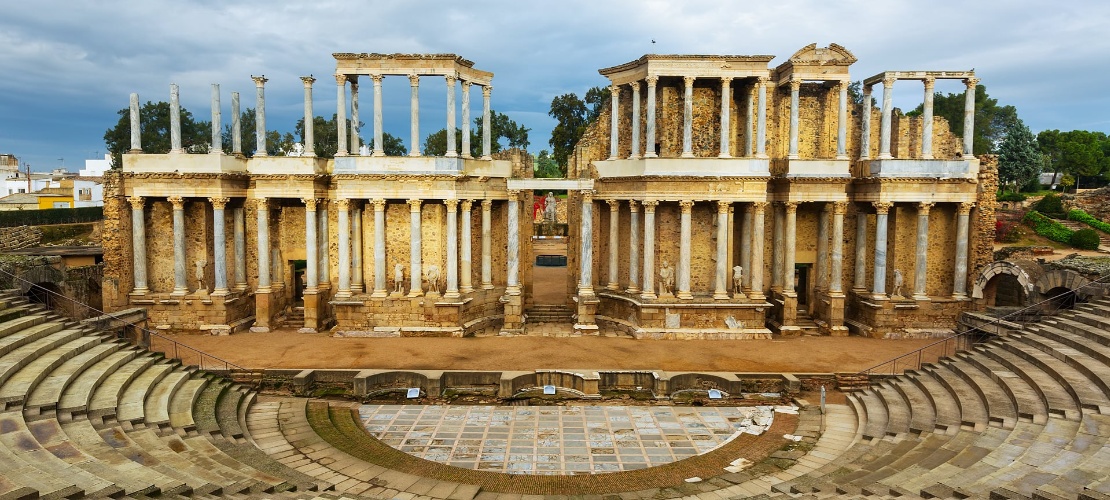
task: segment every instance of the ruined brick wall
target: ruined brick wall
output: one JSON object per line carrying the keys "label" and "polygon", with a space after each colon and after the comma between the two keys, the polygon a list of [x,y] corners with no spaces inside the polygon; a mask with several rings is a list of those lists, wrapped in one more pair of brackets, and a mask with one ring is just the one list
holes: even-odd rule
{"label": "ruined brick wall", "polygon": [[10,227],[0,228],[0,252],[8,251],[37,246],[40,244],[43,234],[42,229],[34,226],[20,226],[16,227]]}
{"label": "ruined brick wall", "polygon": [[996,212],[998,204],[996,197],[998,186],[998,155],[981,155],[976,205],[971,214],[970,226],[971,236],[969,243],[969,263],[968,267],[969,275],[967,282],[969,287],[981,273],[982,269],[993,261],[993,245],[995,237]]}
{"label": "ruined brick wall", "polygon": [[130,206],[122,194],[125,180],[121,171],[113,169],[104,173],[104,225],[102,238],[103,258],[102,303],[105,311],[110,312],[126,308],[128,304],[127,294],[131,291],[134,282],[133,271],[133,257],[131,241],[132,230]]}

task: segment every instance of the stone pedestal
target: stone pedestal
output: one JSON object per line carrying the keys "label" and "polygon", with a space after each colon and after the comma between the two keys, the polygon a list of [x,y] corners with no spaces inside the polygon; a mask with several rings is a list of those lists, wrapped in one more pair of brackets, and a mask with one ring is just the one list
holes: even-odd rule
{"label": "stone pedestal", "polygon": [[255,323],[249,330],[254,333],[263,333],[271,331],[270,327],[271,323],[270,319],[272,314],[271,307],[271,294],[268,290],[257,290],[255,293]]}
{"label": "stone pedestal", "polygon": [[320,303],[320,296],[315,290],[306,290],[303,295],[304,307],[304,327],[297,331],[300,333],[315,333],[319,331],[320,323],[319,307]]}
{"label": "stone pedestal", "polygon": [[575,298],[577,305],[577,320],[574,326],[575,333],[579,335],[589,335],[596,336],[600,333],[596,320],[598,305],[600,301],[596,295],[592,294],[588,296],[580,295]]}
{"label": "stone pedestal", "polygon": [[524,327],[523,314],[523,295],[518,294],[512,295],[507,294],[502,296],[500,300],[504,307],[504,321],[501,334],[513,334],[520,333]]}

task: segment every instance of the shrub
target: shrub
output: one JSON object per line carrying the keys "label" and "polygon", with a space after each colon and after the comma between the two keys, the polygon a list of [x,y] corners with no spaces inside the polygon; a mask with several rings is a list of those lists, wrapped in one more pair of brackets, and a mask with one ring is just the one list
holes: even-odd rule
{"label": "shrub", "polygon": [[1064,216],[1065,213],[1062,201],[1059,195],[1051,193],[1046,195],[1034,205],[1034,209],[1043,214],[1059,218]]}
{"label": "shrub", "polygon": [[1051,240],[1067,244],[1071,244],[1071,237],[1073,232],[1057,222],[1047,217],[1036,210],[1031,210],[1026,215],[1023,220],[1030,225],[1036,233]]}
{"label": "shrub", "polygon": [[1094,217],[1080,209],[1074,209],[1068,212],[1067,217],[1068,219],[1084,223],[1105,233],[1110,233],[1110,224],[1102,221]]}
{"label": "shrub", "polygon": [[81,208],[64,208],[33,210],[17,210],[0,212],[0,227],[11,227],[25,225],[35,226],[40,225],[62,224],[92,222],[103,220],[103,207],[83,207]]}
{"label": "shrub", "polygon": [[996,196],[996,200],[999,201],[1018,202],[1027,200],[1027,196],[1021,193],[1013,192],[1008,192]]}
{"label": "shrub", "polygon": [[1092,229],[1082,229],[1073,233],[1070,238],[1070,244],[1077,248],[1088,250],[1097,250],[1100,244],[1100,239],[1098,234]]}

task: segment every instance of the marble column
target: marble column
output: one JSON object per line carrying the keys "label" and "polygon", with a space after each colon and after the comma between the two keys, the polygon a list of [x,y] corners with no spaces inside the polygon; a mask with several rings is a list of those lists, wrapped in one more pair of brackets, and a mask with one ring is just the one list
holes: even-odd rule
{"label": "marble column", "polygon": [[744,146],[744,157],[752,157],[754,150],[754,138],[753,133],[754,119],[755,87],[754,85],[746,92],[745,109],[745,114],[744,135],[745,139]]}
{"label": "marble column", "polygon": [[872,87],[869,85],[863,85],[862,100],[860,150],[860,159],[865,160],[870,159],[871,138],[872,96],[871,98]]}
{"label": "marble column", "polygon": [[587,190],[581,192],[582,198],[581,202],[580,245],[579,261],[580,265],[580,277],[578,291],[579,296],[587,297],[594,295],[592,274],[593,268],[593,239],[592,224],[593,220],[592,211],[593,206],[592,191]]}
{"label": "marble column", "polygon": [[971,209],[975,206],[973,202],[963,202],[958,204],[956,237],[957,235],[953,287],[953,298],[960,300],[967,299],[967,294],[968,252],[969,236],[969,217]]}
{"label": "marble column", "polygon": [[[219,84],[211,84],[211,140],[209,153],[214,154],[222,154],[222,136],[220,91]],[[179,139],[178,150],[180,147],[180,136]]]}
{"label": "marble column", "polygon": [[446,288],[444,298],[455,299],[460,298],[458,278],[458,199],[446,199],[444,202],[446,210],[446,243],[447,247],[446,258]]}
{"label": "marble column", "polygon": [[359,107],[358,91],[359,87],[358,82],[358,75],[351,75],[348,77],[350,84],[350,98],[351,114],[350,133],[349,150],[352,155],[361,155],[361,145]]}
{"label": "marble column", "polygon": [[795,285],[796,237],[796,218],[798,202],[784,202],[785,222],[784,233],[785,245],[785,249],[783,263],[783,279],[785,292],[795,292]]}
{"label": "marble column", "polygon": [[880,138],[880,159],[891,159],[891,118],[893,106],[892,103],[892,90],[895,79],[891,77],[887,77],[882,80],[883,86],[883,94],[881,111]]}
{"label": "marble column", "polygon": [[761,76],[757,78],[757,122],[756,145],[756,157],[762,159],[767,158],[766,147],[766,88],[770,78]]}
{"label": "marble column", "polygon": [[784,255],[785,251],[784,246],[784,229],[785,213],[784,208],[780,202],[773,205],[773,229],[772,248],[773,252],[772,259],[772,278],[771,287],[773,291],[780,292],[783,290],[783,272],[782,274]]}
{"label": "marble column", "polygon": [[831,208],[830,203],[826,203],[818,213],[817,236],[817,246],[815,263],[813,268],[816,276],[815,284],[815,288],[819,290],[828,290],[828,284],[829,242],[829,223]]}
{"label": "marble column", "polygon": [[798,145],[799,127],[799,101],[801,80],[792,79],[789,81],[790,95],[789,136],[789,146],[788,159],[799,159]]}
{"label": "marble column", "polygon": [[374,199],[372,201],[374,208],[374,287],[371,296],[377,298],[388,296],[387,285],[386,250],[386,228],[385,221],[386,199]]}
{"label": "marble column", "polygon": [[491,224],[492,200],[486,199],[482,200],[481,237],[482,252],[481,273],[481,288],[485,290],[493,289],[492,276],[492,243]]}
{"label": "marble column", "polygon": [[731,133],[730,120],[731,102],[732,98],[731,87],[731,77],[721,77],[721,84],[720,136],[720,148],[719,157],[723,158],[727,158],[731,157],[730,150],[730,137]]}
{"label": "marble column", "polygon": [[[653,158],[658,156],[655,151],[656,143],[656,109],[657,101],[656,92],[658,77],[653,75],[645,78],[647,88],[646,107],[646,123],[645,158]],[[646,283],[645,281],[645,293],[647,292]]]}
{"label": "marble column", "polygon": [[234,288],[238,291],[243,291],[247,289],[246,268],[246,247],[245,224],[245,216],[243,207],[232,208],[233,220],[234,260]]}
{"label": "marble column", "polygon": [[470,92],[471,82],[464,80],[461,83],[462,87],[461,106],[461,143],[462,149],[460,156],[467,159],[472,158],[471,150],[470,123]]}
{"label": "marble column", "polygon": [[254,198],[256,205],[257,237],[258,283],[256,292],[260,293],[270,293],[271,287],[270,264],[269,221],[269,201],[265,198]]}
{"label": "marble column", "polygon": [[926,159],[933,159],[933,111],[934,97],[935,77],[929,76],[923,79],[924,87],[924,96],[922,116],[921,158]]}
{"label": "marble column", "polygon": [[639,82],[631,82],[630,84],[632,91],[632,100],[631,104],[632,110],[632,130],[631,145],[629,159],[636,159],[640,157],[640,125],[641,121],[640,114],[640,86]]}
{"label": "marble column", "polygon": [[461,237],[460,262],[461,266],[460,277],[460,293],[469,293],[474,291],[472,284],[472,230],[471,213],[473,202],[472,200],[463,200],[461,203],[462,216],[461,227]]}
{"label": "marble column", "polygon": [[750,287],[749,298],[755,301],[761,301],[765,299],[763,282],[764,272],[764,232],[765,212],[768,202],[755,202],[751,204],[752,220],[751,267],[745,272],[750,278]]}
{"label": "marble column", "polygon": [[831,259],[829,285],[828,290],[831,295],[841,295],[843,291],[842,277],[843,271],[844,216],[847,208],[847,202],[841,201],[832,203],[832,226]]}
{"label": "marble column", "polygon": [[458,153],[456,150],[456,106],[455,95],[457,78],[454,74],[445,76],[447,95],[447,116],[446,139],[447,144],[446,157],[457,157]]}
{"label": "marble column", "polygon": [[691,250],[692,224],[691,224],[693,201],[689,200],[679,200],[680,210],[680,230],[679,261],[677,266],[676,279],[676,297],[680,299],[689,300],[693,298],[690,287],[691,261]]}
{"label": "marble column", "polygon": [[684,96],[683,103],[684,107],[683,116],[683,148],[681,156],[685,158],[690,158],[694,157],[692,150],[692,125],[693,103],[693,84],[696,78],[688,76],[684,78]]}
{"label": "marble column", "polygon": [[753,219],[753,210],[751,204],[746,204],[741,218],[740,243],[740,260],[739,264],[743,271],[741,279],[741,288],[743,292],[749,292],[751,288],[751,274],[752,269],[751,254],[753,247],[753,233],[752,229]]}
{"label": "marble column", "polygon": [[131,207],[132,223],[132,247],[133,253],[132,257],[134,286],[132,293],[138,295],[143,295],[149,292],[147,281],[147,258],[144,209],[145,198],[138,196],[132,196],[127,199]]}
{"label": "marble column", "polygon": [[306,266],[304,287],[306,292],[313,293],[317,290],[319,281],[318,273],[319,267],[318,243],[319,239],[317,233],[317,200],[314,198],[305,198],[301,200],[305,203],[305,234]]}
{"label": "marble column", "polygon": [[421,155],[419,141],[420,137],[419,126],[419,75],[411,74],[407,77],[410,81],[410,143],[409,156],[417,157]]}
{"label": "marble column", "polygon": [[483,101],[482,151],[482,160],[491,160],[491,108],[490,101],[492,88],[489,84],[482,87]]}
{"label": "marble column", "polygon": [[874,260],[873,289],[873,298],[878,299],[884,299],[888,298],[885,291],[886,278],[888,227],[888,214],[893,205],[891,202],[873,202],[876,212],[876,226]]}
{"label": "marble column", "polygon": [[301,156],[311,157],[315,157],[314,140],[314,124],[313,101],[312,87],[316,79],[310,75],[300,77],[303,83],[304,101],[304,129],[302,138],[304,151]]}
{"label": "marble column", "polygon": [[410,289],[408,295],[410,297],[418,297],[423,295],[422,285],[421,224],[421,210],[422,200],[418,199],[409,199],[407,202],[410,208]]}
{"label": "marble column", "polygon": [[337,209],[338,257],[338,290],[335,296],[341,298],[351,297],[351,282],[350,277],[351,263],[350,252],[351,254],[350,235],[350,200],[345,198],[336,200]]}
{"label": "marble column", "polygon": [[128,154],[136,154],[142,152],[141,141],[141,126],[139,101],[139,97],[137,93],[131,93],[129,103],[130,139],[131,146]]}
{"label": "marble column", "polygon": [[175,295],[185,295],[188,291],[187,285],[186,264],[185,229],[184,206],[184,201],[182,197],[178,196],[171,196],[166,199],[172,206],[174,265],[174,288],[172,293]]}
{"label": "marble column", "polygon": [[335,155],[336,157],[348,155],[347,139],[347,116],[346,93],[346,87],[347,75],[337,74],[335,77],[337,85],[337,151]]}
{"label": "marble column", "polygon": [[379,157],[384,156],[383,106],[382,101],[382,87],[383,75],[371,75],[373,86],[374,116],[373,121],[374,133],[373,156]]}
{"label": "marble column", "polygon": [[964,80],[966,86],[965,95],[963,142],[963,158],[970,159],[974,158],[973,150],[975,108],[975,102],[977,85],[980,80],[974,77],[971,77]]}
{"label": "marble column", "polygon": [[655,237],[655,210],[659,202],[654,200],[646,200],[642,202],[644,210],[643,277],[642,291],[640,297],[643,299],[653,299],[657,298],[655,291],[654,279]]}
{"label": "marble column", "polygon": [[238,156],[242,155],[241,117],[240,102],[240,96],[238,92],[231,92],[232,132],[232,154]]}
{"label": "marble column", "polygon": [[629,294],[637,294],[640,292],[639,279],[639,261],[640,243],[639,239],[640,231],[639,213],[638,204],[635,200],[629,200],[630,219],[629,258],[629,285],[625,291]]}
{"label": "marble column", "polygon": [[853,289],[861,292],[867,290],[866,273],[867,224],[868,220],[868,214],[856,207],[856,220],[855,255]]}
{"label": "marble column", "polygon": [[256,150],[254,154],[255,157],[263,157],[268,156],[267,149],[265,114],[265,99],[264,86],[268,79],[263,76],[251,76],[256,86],[256,107],[255,111],[256,117]]}
{"label": "marble column", "polygon": [[351,225],[352,229],[351,244],[351,271],[352,275],[351,280],[351,289],[353,293],[361,293],[364,289],[363,264],[363,233],[362,216],[363,210],[361,205],[358,201],[352,202],[351,213]]}
{"label": "marble column", "polygon": [[322,288],[328,289],[331,285],[330,280],[330,251],[328,213],[328,200],[322,198],[318,204],[317,216],[318,252],[319,257],[318,261],[319,265],[318,272],[318,285]]}
{"label": "marble column", "polygon": [[226,246],[226,227],[225,208],[230,199],[225,197],[208,198],[213,210],[213,248],[214,270],[214,281],[212,295],[221,296],[228,294]]}
{"label": "marble column", "polygon": [[915,268],[913,298],[916,300],[928,300],[928,296],[926,287],[927,279],[928,242],[929,224],[929,212],[934,203],[922,202],[918,204],[918,216],[915,255]]}
{"label": "marble column", "polygon": [[519,229],[520,225],[519,218],[519,190],[508,190],[507,217],[507,260],[506,295],[519,295],[521,291],[519,276],[519,266],[520,250]]}
{"label": "marble column", "polygon": [[609,89],[611,96],[610,135],[610,149],[609,160],[614,160],[618,158],[619,140],[619,107],[620,87],[616,85],[611,85]]}
{"label": "marble column", "polygon": [[837,84],[838,94],[838,124],[836,160],[847,160],[848,158],[846,149],[847,145],[848,109],[848,82],[842,81]]}
{"label": "marble column", "polygon": [[716,253],[715,286],[713,298],[719,300],[724,300],[729,298],[728,270],[727,262],[728,256],[728,210],[731,202],[723,201],[717,201]]}
{"label": "marble column", "polygon": [[606,288],[610,290],[619,290],[618,278],[619,264],[619,219],[620,201],[615,199],[609,199],[605,201],[609,206],[610,210],[608,244],[609,248],[608,269],[608,282]]}
{"label": "marble column", "polygon": [[181,141],[181,134],[179,88],[177,84],[170,84],[170,129],[171,143],[170,154],[179,154],[183,152]]}

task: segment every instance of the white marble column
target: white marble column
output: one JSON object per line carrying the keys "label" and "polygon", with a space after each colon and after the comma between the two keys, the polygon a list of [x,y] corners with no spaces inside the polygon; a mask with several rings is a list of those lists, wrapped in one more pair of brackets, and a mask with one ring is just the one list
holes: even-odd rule
{"label": "white marble column", "polygon": [[351,289],[353,293],[361,293],[364,289],[363,264],[363,232],[362,217],[363,211],[362,206],[359,201],[353,201],[351,208],[351,271],[352,275],[351,280]]}
{"label": "white marble column", "polygon": [[461,225],[461,237],[460,262],[461,266],[460,277],[460,289],[461,293],[469,293],[474,291],[472,284],[472,226],[471,215],[473,200],[463,200],[461,203],[462,216]]}
{"label": "white marble column", "polygon": [[338,290],[335,296],[341,298],[351,297],[351,281],[350,277],[351,263],[350,252],[351,254],[350,235],[350,200],[345,198],[336,200],[337,209],[338,257]]}
{"label": "white marble column", "polygon": [[693,298],[690,287],[690,279],[691,267],[692,209],[694,202],[690,200],[679,200],[680,210],[680,227],[679,260],[676,275],[676,297],[680,299],[688,300]]}
{"label": "white marble column", "polygon": [[754,85],[746,92],[745,99],[745,105],[744,142],[744,157],[752,157],[754,150],[754,135],[753,137],[754,117],[755,87]]}
{"label": "white marble column", "polygon": [[883,95],[881,111],[880,138],[880,159],[888,159],[892,158],[891,149],[891,118],[893,106],[892,103],[892,90],[895,79],[890,77],[882,79],[883,87]]}
{"label": "white marble column", "polygon": [[256,117],[256,150],[253,156],[260,157],[268,156],[267,147],[265,113],[265,99],[264,86],[268,79],[263,76],[251,76],[256,86],[256,107],[255,111]]}
{"label": "white marble column", "polygon": [[335,77],[337,85],[337,151],[334,156],[346,156],[348,153],[346,90],[347,75],[337,74]]}
{"label": "white marble column", "polygon": [[144,209],[145,199],[139,196],[132,196],[127,199],[131,206],[132,224],[132,242],[133,286],[132,294],[143,295],[149,292],[147,281],[147,258]]}
{"label": "white marble column", "polygon": [[833,203],[832,212],[832,235],[830,277],[828,290],[831,295],[841,295],[843,291],[842,279],[843,269],[844,216],[847,208],[847,202],[839,201]]}
{"label": "white marble column", "polygon": [[[221,101],[220,89],[219,84],[211,84],[211,133],[210,154],[222,154],[222,146]],[[180,148],[180,136],[178,139]]]}
{"label": "white marble column", "polygon": [[383,106],[382,101],[382,85],[383,75],[371,75],[373,86],[374,116],[373,120],[374,132],[374,140],[372,156],[379,157],[384,156]]}
{"label": "white marble column", "polygon": [[853,289],[862,292],[867,290],[866,273],[867,226],[868,218],[868,214],[857,207],[856,208],[856,220],[855,255]]}
{"label": "white marble column", "polygon": [[322,198],[318,203],[317,217],[318,251],[318,262],[319,266],[318,271],[318,285],[322,288],[330,288],[330,256],[328,200]]}
{"label": "white marble column", "polygon": [[270,260],[269,225],[269,201],[265,198],[254,198],[256,205],[257,239],[257,252],[258,267],[257,265],[258,278],[257,293],[269,293],[271,289]]}
{"label": "white marble column", "polygon": [[361,155],[361,145],[359,107],[358,91],[359,87],[358,82],[358,75],[351,75],[348,77],[350,84],[351,115],[349,148],[352,155]]}
{"label": "white marble column", "polygon": [[620,87],[616,85],[611,85],[609,89],[611,96],[610,135],[610,149],[609,160],[614,160],[618,158],[619,140],[619,107]]}
{"label": "white marble column", "polygon": [[838,120],[837,145],[836,160],[847,160],[848,158],[846,149],[847,145],[848,110],[847,102],[848,100],[848,82],[842,81],[837,84],[838,96]]}
{"label": "white marble column", "polygon": [[639,261],[640,243],[639,239],[640,231],[639,209],[638,204],[635,200],[629,200],[630,219],[629,258],[629,284],[626,290],[627,294],[637,294],[640,292],[639,279]]}
{"label": "white marble column", "polygon": [[729,299],[728,270],[727,261],[728,257],[727,253],[728,247],[728,211],[730,203],[726,201],[717,201],[716,253],[715,288],[713,298],[719,300]]}
{"label": "white marble column", "polygon": [[310,157],[316,156],[314,145],[314,124],[313,101],[313,92],[312,88],[316,79],[310,75],[300,77],[303,83],[304,101],[304,128],[302,140],[303,140],[303,156]]}
{"label": "white marble column", "polygon": [[407,202],[410,208],[410,284],[409,297],[418,297],[423,295],[422,285],[421,224],[421,210],[422,200],[418,199],[409,199]]}
{"label": "white marble column", "polygon": [[640,86],[639,82],[631,82],[630,84],[632,91],[632,100],[631,104],[632,110],[632,130],[631,145],[629,159],[636,159],[640,157],[640,125],[641,121],[640,114]]}
{"label": "white marble column", "polygon": [[242,148],[241,125],[240,119],[241,115],[240,104],[240,96],[238,92],[231,92],[232,130],[232,154],[238,156],[242,156]]}
{"label": "white marble column", "polygon": [[129,110],[130,132],[130,142],[131,146],[128,152],[130,154],[142,153],[141,140],[141,127],[139,97],[137,93],[130,93]]}
{"label": "white marble column", "polygon": [[483,101],[483,115],[482,138],[482,160],[492,160],[491,151],[491,107],[490,102],[491,98],[492,86],[487,85],[482,87]]}
{"label": "white marble column", "polygon": [[750,269],[745,269],[746,275],[750,276],[750,287],[749,298],[755,301],[761,301],[765,299],[763,282],[764,272],[764,240],[765,212],[768,202],[755,202],[751,204],[752,222],[751,265]]}
{"label": "white marble column", "polygon": [[246,247],[245,224],[245,216],[243,207],[232,208],[233,220],[234,260],[234,288],[238,291],[243,291],[247,289],[246,268]]}
{"label": "white marble column", "polygon": [[420,137],[419,126],[419,75],[411,74],[407,77],[410,81],[410,143],[409,156],[421,156],[419,141]]}
{"label": "white marble column", "polygon": [[459,153],[461,157],[469,159],[472,158],[471,149],[470,100],[470,92],[471,82],[464,80],[461,83],[462,87],[461,106],[461,141],[462,151]]}
{"label": "white marble column", "polygon": [[794,281],[795,275],[796,249],[796,218],[798,202],[784,202],[785,222],[784,232],[785,246],[783,269],[784,290],[787,292],[795,292],[795,286]]}
{"label": "white marble column", "polygon": [[891,202],[873,202],[876,212],[876,228],[874,260],[873,287],[873,294],[875,299],[886,299],[887,297],[885,290],[886,278],[887,254],[888,226],[888,214],[893,205]]}
{"label": "white marble column", "polygon": [[379,298],[388,296],[387,285],[386,250],[386,228],[385,221],[386,199],[374,199],[372,201],[374,208],[374,288],[371,296]]}
{"label": "white marble column", "polygon": [[690,158],[694,157],[692,150],[692,125],[693,103],[693,85],[696,78],[688,76],[684,78],[684,96],[683,103],[684,107],[683,118],[683,150],[681,156],[685,158]]}
{"label": "white marble column", "polygon": [[927,281],[928,240],[929,226],[929,212],[934,203],[922,202],[918,204],[918,215],[916,241],[915,256],[915,268],[913,298],[916,300],[928,300],[928,296],[926,287]]}
{"label": "white marble column", "polygon": [[593,236],[592,225],[593,191],[586,190],[581,192],[582,198],[581,202],[580,245],[579,261],[580,265],[579,296],[587,297],[594,295],[592,274],[593,268]]}
{"label": "white marble column", "polygon": [[646,123],[645,158],[653,158],[658,156],[655,151],[656,141],[656,109],[657,101],[656,92],[658,77],[652,75],[645,78],[647,87],[646,108]]}
{"label": "white marble column", "polygon": [[173,239],[174,259],[174,288],[172,293],[175,295],[185,295],[188,291],[187,285],[185,235],[184,202],[183,197],[177,196],[171,196],[166,199],[172,206]]}
{"label": "white marble column", "polygon": [[644,210],[643,275],[643,280],[642,291],[640,297],[643,299],[654,299],[658,297],[655,292],[654,277],[655,235],[655,210],[659,201],[651,200],[646,200],[642,202]]}
{"label": "white marble column", "polygon": [[817,244],[816,257],[813,268],[816,279],[814,283],[817,290],[828,290],[829,236],[829,223],[831,208],[830,203],[826,203],[818,213],[817,236]]}
{"label": "white marble column", "polygon": [[170,84],[170,131],[171,143],[170,154],[179,154],[183,152],[181,140],[180,104],[179,97],[179,88],[177,84]]}
{"label": "white marble column", "polygon": [[922,116],[921,157],[922,159],[933,159],[933,114],[935,79],[932,75],[923,79],[924,87],[924,96]]}
{"label": "white marble column", "polygon": [[772,258],[772,279],[771,286],[772,290],[779,292],[783,291],[783,273],[782,273],[785,249],[784,246],[784,233],[785,211],[782,203],[775,203],[773,206],[773,226],[772,249],[773,253]]}
{"label": "white marble column", "polygon": [[860,152],[860,159],[865,160],[870,159],[871,131],[872,100],[871,93],[873,88],[869,85],[863,85],[862,98]]}
{"label": "white marble column", "polygon": [[766,149],[766,89],[770,78],[762,76],[757,78],[757,122],[756,145],[756,157],[762,159],[767,158]]}
{"label": "white marble column", "polygon": [[230,199],[225,197],[208,198],[213,210],[213,239],[214,281],[212,295],[221,296],[228,294],[226,246],[226,225],[225,208]]}
{"label": "white marble column", "polygon": [[739,264],[743,271],[741,279],[741,290],[746,293],[750,291],[751,287],[751,254],[753,247],[753,233],[752,229],[753,219],[753,209],[751,204],[745,204],[741,218],[740,243],[740,255]]}
{"label": "white marble column", "polygon": [[456,144],[456,106],[455,95],[457,78],[454,74],[445,76],[447,95],[447,116],[446,139],[447,144],[446,157],[457,157]]}
{"label": "white marble column", "polygon": [[492,200],[486,199],[482,200],[481,237],[482,252],[481,273],[481,288],[485,290],[493,289],[492,276],[492,245],[491,222]]}
{"label": "white marble column", "polygon": [[519,295],[521,291],[519,276],[520,243],[519,236],[519,215],[520,211],[519,202],[519,190],[508,190],[507,217],[507,251],[506,262],[507,266],[506,295]]}
{"label": "white marble column", "polygon": [[731,77],[721,77],[721,99],[720,122],[720,148],[719,157],[723,158],[727,158],[731,157],[730,150],[730,137],[731,133],[730,122],[731,101],[732,96],[731,89]]}
{"label": "white marble column", "polygon": [[953,298],[960,300],[967,299],[967,294],[968,252],[969,238],[969,217],[971,209],[974,207],[974,203],[968,202],[963,202],[958,204],[956,237],[957,235],[953,287]]}
{"label": "white marble column", "polygon": [[974,158],[973,150],[976,88],[980,79],[974,77],[963,80],[966,86],[965,95],[964,121],[963,138],[963,157],[966,159]]}
{"label": "white marble column", "polygon": [[789,133],[789,144],[788,159],[799,159],[798,145],[799,127],[799,107],[800,89],[801,81],[794,79],[789,80],[790,98]]}
{"label": "white marble column", "polygon": [[447,247],[446,258],[446,288],[444,298],[455,299],[460,298],[458,278],[458,199],[446,199],[444,202],[446,210],[446,243]]}
{"label": "white marble column", "polygon": [[618,278],[619,264],[619,219],[620,201],[615,199],[607,199],[606,202],[609,206],[610,210],[608,242],[609,251],[608,262],[608,282],[606,288],[610,290],[619,290]]}
{"label": "white marble column", "polygon": [[301,200],[305,203],[305,234],[306,266],[304,287],[306,292],[315,293],[318,287],[319,279],[318,275],[319,267],[318,243],[319,239],[317,233],[317,199],[313,198],[305,198]]}

